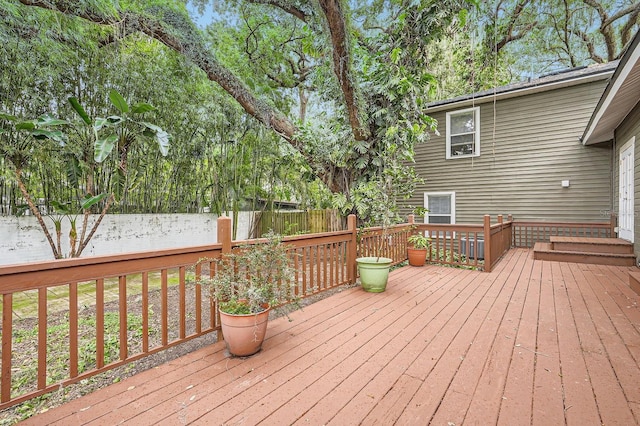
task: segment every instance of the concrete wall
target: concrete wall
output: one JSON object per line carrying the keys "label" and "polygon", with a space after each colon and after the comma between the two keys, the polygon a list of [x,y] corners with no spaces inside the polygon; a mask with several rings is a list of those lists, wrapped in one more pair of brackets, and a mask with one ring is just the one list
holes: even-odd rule
{"label": "concrete wall", "polygon": [[[106,215],[86,249],[82,252],[82,257],[171,248],[203,245],[216,243],[217,229],[217,216],[210,214],[129,214],[127,215]],[[53,259],[52,251],[35,217],[31,216],[16,217],[12,216],[0,216],[0,265],[23,263]],[[238,227],[237,240],[248,239],[253,212],[241,212],[238,219]],[[62,247],[65,254],[69,253],[69,244],[68,240],[69,224],[65,219],[62,231]],[[45,219],[55,241],[55,233],[51,219]],[[76,227],[80,233],[82,217],[80,216]],[[90,217],[89,224],[93,223],[97,215]]]}

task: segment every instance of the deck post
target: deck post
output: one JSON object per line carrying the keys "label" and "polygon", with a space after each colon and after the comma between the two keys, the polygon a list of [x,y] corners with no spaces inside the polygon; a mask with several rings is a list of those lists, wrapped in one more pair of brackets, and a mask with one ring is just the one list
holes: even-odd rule
{"label": "deck post", "polygon": [[352,284],[355,283],[357,274],[357,267],[356,263],[357,253],[357,244],[358,246],[357,238],[356,215],[350,214],[347,218],[347,230],[351,232],[351,237],[349,242],[347,246],[347,260],[346,258],[347,266],[347,276],[348,282]]}
{"label": "deck post", "polygon": [[617,217],[616,213],[612,212],[610,212],[610,228],[609,233],[610,233],[609,237],[612,238],[616,238],[616,234],[615,229],[617,225]]}
{"label": "deck post", "polygon": [[500,225],[500,246],[498,252],[498,258],[500,258],[504,252],[505,251],[504,246],[505,248],[504,235],[505,237],[504,231],[504,227],[503,222],[504,224],[503,215],[499,214],[497,218],[498,222]]}
{"label": "deck post", "polygon": [[413,214],[409,214],[408,217],[408,224],[412,225],[415,224],[415,215]]}
{"label": "deck post", "polygon": [[[220,216],[217,221],[217,242],[222,245],[222,254],[231,253],[232,241],[232,219],[226,216]],[[211,305],[212,310],[211,314],[216,316],[216,324],[220,324],[219,312],[212,300]],[[217,341],[222,341],[224,338],[221,328],[216,333],[217,337]]]}
{"label": "deck post", "polygon": [[492,263],[491,254],[491,219],[490,215],[484,215],[484,222],[483,226],[484,230],[484,272],[491,272]]}
{"label": "deck post", "polygon": [[511,235],[510,248],[516,246],[516,235],[513,222],[513,216],[512,214],[508,214],[507,219],[509,223],[510,221],[511,231]]}
{"label": "deck post", "polygon": [[232,231],[232,225],[231,218],[224,216],[220,216],[217,221],[217,242],[222,244],[222,253],[231,253],[231,247],[232,237],[231,239]]}

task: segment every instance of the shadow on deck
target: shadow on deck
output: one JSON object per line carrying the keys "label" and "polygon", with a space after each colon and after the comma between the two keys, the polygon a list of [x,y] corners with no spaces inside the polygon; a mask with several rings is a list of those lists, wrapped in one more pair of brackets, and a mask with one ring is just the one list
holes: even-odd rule
{"label": "shadow on deck", "polygon": [[358,287],[346,290],[289,315],[270,322],[267,339],[260,353],[247,359],[228,358],[223,343],[217,343],[26,420],[25,424],[189,424],[337,424],[531,424],[637,424],[640,420],[640,298],[628,286],[629,267],[536,261],[529,249],[512,249],[492,273],[431,266],[421,268],[405,267],[392,272],[386,293],[367,294]]}

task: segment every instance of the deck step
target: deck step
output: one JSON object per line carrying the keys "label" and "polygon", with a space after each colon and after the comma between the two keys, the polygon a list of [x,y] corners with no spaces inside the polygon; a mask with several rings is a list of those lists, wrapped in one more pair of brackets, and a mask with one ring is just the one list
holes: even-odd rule
{"label": "deck step", "polygon": [[541,260],[578,263],[597,264],[623,266],[635,266],[636,259],[634,253],[609,253],[603,252],[597,253],[581,251],[565,250],[557,250],[554,243],[545,243],[539,242],[534,244],[534,259]]}
{"label": "deck step", "polygon": [[640,272],[629,272],[629,285],[632,290],[639,295],[640,295]]}
{"label": "deck step", "polygon": [[597,253],[634,254],[634,249],[633,244],[624,240],[616,238],[595,238],[575,237],[551,236],[550,240],[553,250],[576,252]]}

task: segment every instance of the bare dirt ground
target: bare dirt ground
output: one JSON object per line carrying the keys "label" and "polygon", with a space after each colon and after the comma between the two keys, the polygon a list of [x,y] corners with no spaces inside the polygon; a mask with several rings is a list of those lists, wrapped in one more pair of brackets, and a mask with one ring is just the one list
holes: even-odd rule
{"label": "bare dirt ground", "polygon": [[[105,372],[71,385],[66,386],[56,391],[30,400],[4,410],[0,412],[0,426],[12,425],[33,415],[50,409],[141,372],[180,357],[216,341],[215,333],[210,333],[120,367]],[[14,340],[12,365],[13,381],[22,380],[26,383],[33,383],[32,379],[37,372],[36,368],[37,364],[37,318],[26,318],[15,322],[13,332]],[[63,311],[49,315],[48,320],[49,335],[47,372],[49,377],[59,375],[64,378],[68,362],[68,312]],[[301,300],[299,304],[301,308],[350,287],[354,285],[345,285],[321,292]],[[90,352],[87,359],[92,360],[95,355],[95,348],[91,349],[92,336],[89,332],[87,337],[80,336],[80,362],[82,368],[83,351]],[[140,295],[128,297],[128,315],[132,318],[141,318],[141,308],[138,302]],[[141,349],[141,340],[134,327],[130,331],[128,344],[130,353],[139,353]],[[91,328],[91,322],[95,317],[95,307],[86,307],[80,312],[81,332],[84,317],[86,321],[85,327]],[[118,301],[105,304],[105,315],[118,316]],[[160,291],[156,290],[149,293],[150,306],[160,306]],[[150,315],[150,330],[160,330],[160,315]],[[178,329],[178,315],[169,315],[169,330]],[[193,312],[195,308],[193,299],[187,299],[187,312]],[[272,316],[284,315],[286,310],[274,310]],[[177,288],[170,288],[169,293],[173,292],[177,292]],[[178,338],[170,333],[169,340]],[[24,389],[29,389],[27,384],[19,393],[24,393]],[[109,347],[104,351],[109,357]],[[112,353],[113,359],[117,358],[117,353]],[[106,346],[109,337],[105,336]],[[117,344],[111,349],[117,350]]]}

